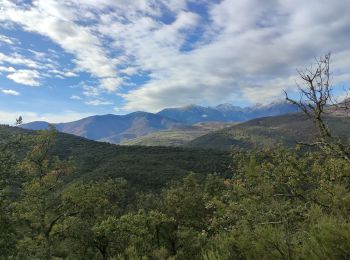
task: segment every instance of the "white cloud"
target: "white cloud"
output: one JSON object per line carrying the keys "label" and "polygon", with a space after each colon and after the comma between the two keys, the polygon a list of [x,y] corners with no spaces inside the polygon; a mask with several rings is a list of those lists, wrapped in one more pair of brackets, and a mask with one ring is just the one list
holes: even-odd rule
{"label": "white cloud", "polygon": [[[33,2],[31,5],[22,6],[20,2],[16,3],[7,0],[3,0],[0,4],[2,7],[0,13],[0,20],[13,22],[22,26],[25,30],[38,33],[49,38],[61,46],[67,52],[75,56],[74,62],[81,71],[86,71],[99,78],[115,78],[114,81],[118,80],[116,67],[118,60],[109,57],[102,44],[101,40],[93,33],[92,29],[87,26],[83,26],[76,23],[76,19],[81,16],[81,11],[71,7],[76,2],[72,1],[38,0]],[[110,80],[105,84],[106,80],[102,79],[101,88],[105,88],[107,91],[116,90],[118,84],[111,85]],[[75,73],[69,72],[64,75],[58,74],[55,76],[60,78],[76,76]]]}
{"label": "white cloud", "polygon": [[105,78],[101,79],[101,84],[102,88],[110,92],[112,92],[118,89],[121,85],[123,81],[121,78]]}
{"label": "white cloud", "polygon": [[109,101],[106,101],[98,99],[93,99],[95,100],[90,100],[85,102],[85,104],[95,106],[110,105],[114,104],[113,103]]}
{"label": "white cloud", "polygon": [[81,97],[76,95],[72,95],[70,98],[70,99],[75,100],[81,100],[82,98]]}
{"label": "white cloud", "polygon": [[2,92],[4,94],[8,95],[19,96],[20,94],[20,93],[14,90],[10,89],[1,89],[0,92]]}
{"label": "white cloud", "polygon": [[[57,60],[59,60],[59,56],[55,53],[49,50],[46,52],[40,52],[29,49],[24,49],[17,46],[13,48],[17,51],[11,54],[0,52],[0,72],[11,73],[16,75],[8,75],[8,78],[17,77],[17,74],[23,75],[25,71],[31,70],[36,71],[31,73],[28,77],[32,74],[34,79],[57,77],[63,79],[71,77],[78,77],[79,75],[72,69],[70,70],[66,68],[60,69],[61,66]],[[39,85],[37,80],[33,81],[33,79],[29,85]],[[21,70],[17,73],[17,68],[26,68]],[[65,67],[70,67],[69,64],[64,64]],[[15,81],[19,84],[21,82]]]}
{"label": "white cloud", "polygon": [[96,97],[100,95],[100,90],[98,88],[88,85],[83,84],[82,86],[83,92],[82,94],[85,96],[90,97]]}
{"label": "white cloud", "polygon": [[[22,5],[21,2],[15,2],[7,0],[3,0],[0,4],[2,6],[0,19],[7,22],[9,21],[19,25],[25,30],[38,33],[49,38],[61,46],[65,51],[74,55],[76,64],[81,71],[86,71],[101,80],[100,88],[109,92],[116,91],[124,81],[117,73],[117,67],[121,62],[125,61],[125,57],[112,58],[104,43],[104,36],[100,37],[99,33],[94,30],[98,27],[95,25],[88,26],[79,24],[80,20],[95,22],[104,15],[106,9],[112,8],[112,12],[106,12],[107,14],[114,13],[118,15],[120,20],[124,19],[128,20],[137,17],[149,16],[156,17],[160,16],[165,8],[173,12],[180,12],[176,21],[173,25],[167,26],[163,26],[163,31],[154,35],[158,41],[169,41],[171,37],[172,45],[179,30],[186,30],[193,24],[198,17],[194,13],[182,12],[186,8],[187,2],[183,0],[162,1],[158,0],[151,1],[145,0],[125,1],[119,1],[103,0],[98,2],[94,1],[65,0],[61,1],[51,0],[43,0],[33,1],[32,4]],[[134,73],[130,69],[123,72],[131,76]],[[57,74],[56,76],[61,78],[68,75]]]}
{"label": "white cloud", "polygon": [[81,8],[87,8],[95,10],[104,10],[108,8],[113,8],[113,11],[118,13],[119,16],[130,19],[138,15],[157,16],[161,15],[162,9],[166,9],[172,12],[177,12],[182,10],[186,8],[187,4],[187,0],[132,0],[134,1],[126,0],[117,0],[119,1],[111,0],[98,0],[100,1],[92,0],[66,0],[66,2]]}
{"label": "white cloud", "polygon": [[59,76],[64,79],[65,78],[73,77],[77,77],[80,76],[76,73],[72,71],[61,71],[56,69],[52,69],[47,72],[57,75],[55,76]]}
{"label": "white cloud", "polygon": [[76,77],[79,75],[77,74],[76,73],[71,71],[66,71],[68,72],[63,72],[63,75],[66,77]]}
{"label": "white cloud", "polygon": [[25,7],[7,0],[2,0],[3,7],[1,13],[0,19],[13,22],[22,26],[25,30],[41,34],[49,38],[61,46],[62,48],[76,57],[75,62],[81,69],[89,72],[97,77],[112,77],[116,76],[116,60],[110,59],[105,51],[99,38],[93,34],[91,30],[85,26],[78,25],[75,21],[80,10],[68,7],[69,1],[40,0],[32,2],[32,5]]}
{"label": "white cloud", "polygon": [[13,55],[9,55],[0,52],[0,64],[6,63],[18,65],[22,65],[27,67],[36,69],[42,67],[41,65],[40,65],[35,61],[27,58],[22,55],[15,53]]}
{"label": "white cloud", "polygon": [[5,44],[11,45],[15,44],[16,40],[11,38],[4,35],[0,35],[0,42],[7,43]]}
{"label": "white cloud", "polygon": [[16,70],[12,67],[8,67],[0,66],[0,72],[15,72]]}
{"label": "white cloud", "polygon": [[134,75],[138,73],[138,68],[134,67],[129,67],[125,68],[121,70],[120,71],[120,72],[125,74],[129,76],[130,76]]}
{"label": "white cloud", "polygon": [[18,70],[13,73],[8,75],[7,76],[7,77],[17,83],[30,86],[40,86],[40,80],[39,82],[40,77],[39,72],[35,70]]}

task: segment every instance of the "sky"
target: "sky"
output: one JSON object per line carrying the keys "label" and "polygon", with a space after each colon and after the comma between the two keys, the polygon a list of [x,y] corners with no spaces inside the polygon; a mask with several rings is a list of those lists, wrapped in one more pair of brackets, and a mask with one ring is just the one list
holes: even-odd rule
{"label": "sky", "polygon": [[338,89],[347,87],[350,77],[350,0],[123,0],[0,0],[0,123],[13,123],[20,114],[26,122],[41,120],[52,122],[65,122],[96,114],[123,114],[135,111],[156,112],[166,107],[177,107],[192,104],[211,106],[226,103],[242,106],[247,106],[257,103],[267,103],[283,97],[283,89],[295,94],[298,70],[310,65],[314,60],[328,52],[332,53],[331,67],[333,83]]}

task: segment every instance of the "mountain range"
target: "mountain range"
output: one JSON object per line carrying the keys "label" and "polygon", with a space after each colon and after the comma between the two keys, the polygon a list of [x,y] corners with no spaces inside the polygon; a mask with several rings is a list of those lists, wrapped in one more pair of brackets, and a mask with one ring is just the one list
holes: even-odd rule
{"label": "mountain range", "polygon": [[201,122],[241,122],[250,120],[255,118],[279,115],[289,113],[293,113],[298,111],[297,107],[283,100],[280,101],[276,101],[266,105],[256,104],[258,105],[243,108],[238,106],[234,106],[230,104],[221,104],[215,107],[206,107],[195,105],[191,105],[183,107],[177,108],[167,108],[157,113],[160,115],[168,117],[184,123],[193,124]]}
{"label": "mountain range", "polygon": [[[284,101],[280,101],[265,105],[258,105],[251,107],[242,108],[228,104],[222,104],[215,107],[206,107],[195,105],[191,105],[178,108],[168,108],[156,113],[136,112],[125,115],[114,115],[112,114],[92,116],[75,121],[66,123],[53,124],[59,132],[67,133],[79,136],[96,141],[102,141],[117,144],[124,143],[156,132],[165,131],[180,131],[191,134],[188,141],[207,133],[221,128],[215,123],[209,122],[241,122],[260,117],[272,116],[297,112],[296,107]],[[36,121],[21,125],[23,129],[42,130],[48,128],[49,123],[42,121]],[[194,125],[201,122],[207,122],[207,127],[203,129],[203,126]],[[208,124],[213,126],[208,128]]]}
{"label": "mountain range", "polygon": [[[172,119],[155,114],[143,112],[136,112],[126,115],[115,115],[111,114],[103,115],[98,115],[85,118],[76,121],[65,123],[54,124],[55,127],[59,132],[71,134],[93,140],[98,141],[102,141],[112,143],[118,143],[151,133],[152,132],[168,129],[181,128],[185,127],[185,125]],[[41,130],[49,128],[49,122],[37,121],[22,125],[22,128],[34,130]]]}

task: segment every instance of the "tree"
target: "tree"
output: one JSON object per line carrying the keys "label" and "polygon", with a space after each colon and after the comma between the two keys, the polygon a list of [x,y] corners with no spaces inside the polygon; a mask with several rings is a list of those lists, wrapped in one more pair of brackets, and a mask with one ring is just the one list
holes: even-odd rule
{"label": "tree", "polygon": [[20,173],[17,168],[18,159],[16,153],[22,146],[22,135],[16,133],[9,137],[0,141],[0,248],[1,256],[5,258],[16,255],[16,244],[20,234],[16,228],[19,225],[16,217],[15,203],[19,196],[20,190],[25,178]]}
{"label": "tree", "polygon": [[73,168],[69,161],[62,161],[55,157],[51,157],[49,153],[50,148],[55,138],[56,132],[54,128],[50,128],[48,131],[44,131],[36,138],[34,147],[28,154],[25,160],[18,166],[23,175],[26,175],[27,181],[23,184],[22,193],[16,208],[19,219],[23,222],[22,232],[24,236],[19,242],[19,248],[23,255],[41,259],[49,259],[53,257],[54,239],[57,234],[56,226],[67,217],[76,213],[68,211],[64,206],[62,198],[63,186],[63,177],[69,174]]}
{"label": "tree", "polygon": [[202,247],[206,236],[209,218],[210,218],[211,210],[206,207],[205,189],[197,181],[193,173],[192,173],[183,179],[183,183],[179,185],[175,185],[164,191],[162,200],[161,211],[170,218],[175,220],[171,224],[167,226],[167,247],[172,255],[176,255],[182,259],[192,259],[197,257]]}
{"label": "tree", "polygon": [[300,96],[300,100],[295,100],[289,97],[285,91],[286,100],[295,105],[306,115],[312,120],[318,131],[315,142],[311,143],[300,143],[300,144],[313,147],[316,146],[321,149],[325,153],[336,157],[340,156],[350,163],[350,147],[344,144],[338,137],[334,136],[327,123],[326,116],[329,111],[333,109],[349,109],[350,104],[348,99],[340,103],[337,102],[333,95],[333,89],[331,81],[330,62],[331,54],[329,53],[322,57],[316,60],[315,64],[304,70],[299,72],[299,75],[302,81],[302,85],[298,85]]}
{"label": "tree", "polygon": [[344,177],[350,171],[350,165],[342,158],[333,158],[317,151],[306,153],[281,148],[261,151],[243,151],[234,154],[233,177],[227,184],[225,189],[213,196],[209,204],[215,211],[209,226],[213,233],[203,251],[205,259],[346,259],[350,257],[349,244],[350,240],[349,223],[350,200],[348,179]]}
{"label": "tree", "polygon": [[[7,149],[3,150],[0,147],[0,248],[1,256],[5,258],[11,256],[15,252],[17,235],[15,229],[15,225],[17,224],[12,216],[13,216],[13,203],[16,196],[15,192],[16,188],[20,181],[17,175],[15,155]],[[3,146],[9,147],[9,142]]]}
{"label": "tree", "polygon": [[112,216],[116,217],[122,215],[124,206],[127,184],[124,179],[109,179],[97,182],[75,183],[66,189],[63,196],[63,200],[68,211],[77,213],[76,215],[68,217],[62,224],[63,229],[65,229],[65,238],[72,242],[68,246],[74,258],[85,258],[89,256],[94,259],[100,254],[105,260],[108,256],[110,244],[110,239],[95,231],[95,227],[98,226]]}
{"label": "tree", "polygon": [[18,126],[22,124],[23,123],[23,119],[22,116],[19,116],[16,120],[15,125]]}

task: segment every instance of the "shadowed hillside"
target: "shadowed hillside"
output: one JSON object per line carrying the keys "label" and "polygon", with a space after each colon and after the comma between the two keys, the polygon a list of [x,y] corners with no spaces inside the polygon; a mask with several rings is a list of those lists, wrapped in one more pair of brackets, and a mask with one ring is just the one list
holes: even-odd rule
{"label": "shadowed hillside", "polygon": [[[259,118],[231,127],[202,136],[188,143],[188,147],[207,148],[225,150],[229,150],[233,146],[237,146],[243,148],[251,148],[269,146],[273,146],[278,143],[282,143],[289,147],[293,147],[299,142],[310,142],[313,140],[316,130],[311,120],[309,120],[304,114],[291,114],[282,116]],[[348,138],[350,135],[350,119],[342,117],[333,117],[327,117],[327,121],[337,137]]]}
{"label": "shadowed hillside", "polygon": [[[182,179],[189,172],[204,174],[217,172],[225,174],[230,161],[229,154],[224,152],[182,148],[160,147],[121,146],[100,142],[96,142],[72,135],[62,133],[58,133],[56,141],[50,153],[64,159],[71,157],[74,161],[76,166],[76,172],[71,178],[90,180],[93,179],[97,180],[101,179],[123,177],[136,189],[158,189],[162,187],[170,181]],[[8,140],[16,134],[22,134],[22,148],[15,151],[23,157],[29,149],[30,139],[38,132],[24,129],[5,126],[0,126],[0,142],[4,142]]]}

